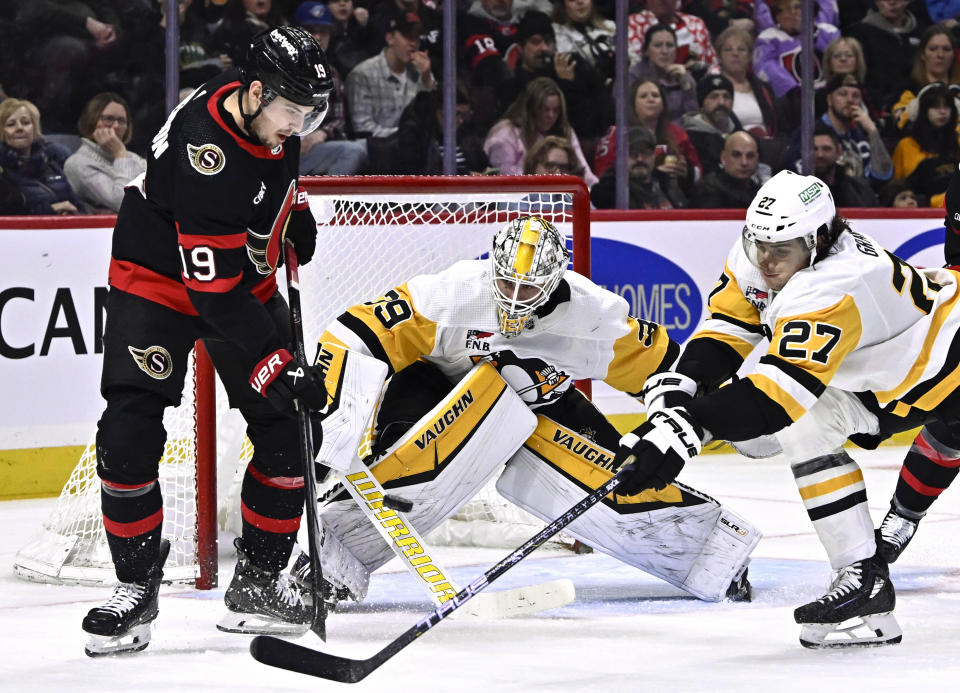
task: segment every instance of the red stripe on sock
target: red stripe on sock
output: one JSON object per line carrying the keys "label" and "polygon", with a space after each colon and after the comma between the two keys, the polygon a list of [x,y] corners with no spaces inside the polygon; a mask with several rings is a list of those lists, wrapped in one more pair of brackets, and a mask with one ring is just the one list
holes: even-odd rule
{"label": "red stripe on sock", "polygon": [[304,487],[304,479],[302,476],[296,477],[269,477],[263,474],[250,464],[248,470],[253,478],[263,485],[274,488],[285,489],[299,489]]}
{"label": "red stripe on sock", "polygon": [[142,488],[149,486],[158,480],[155,479],[142,484],[122,484],[105,480],[101,480],[102,484],[110,488],[118,490],[132,490]]}
{"label": "red stripe on sock", "polygon": [[113,521],[104,515],[103,518],[104,526],[107,532],[113,535],[124,538],[130,538],[144,534],[156,528],[162,524],[163,518],[163,510],[161,509],[151,515],[138,521],[125,523]]}
{"label": "red stripe on sock", "polygon": [[926,458],[938,465],[947,468],[955,468],[960,466],[960,458],[953,458],[945,456],[940,453],[930,445],[921,432],[915,439],[914,444]]}
{"label": "red stripe on sock", "polygon": [[243,519],[258,529],[268,532],[279,534],[296,533],[299,529],[301,520],[300,516],[289,519],[279,519],[269,518],[259,514],[249,508],[241,501],[241,510]]}
{"label": "red stripe on sock", "polygon": [[900,475],[904,482],[920,494],[930,497],[936,497],[940,495],[944,489],[926,485],[921,482],[905,467],[902,467]]}

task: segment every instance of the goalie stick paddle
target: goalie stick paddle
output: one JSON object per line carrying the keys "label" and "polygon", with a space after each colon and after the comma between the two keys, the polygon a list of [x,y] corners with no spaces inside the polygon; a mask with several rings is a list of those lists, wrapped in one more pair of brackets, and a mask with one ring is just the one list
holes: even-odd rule
{"label": "goalie stick paddle", "polygon": [[612,492],[633,469],[634,457],[630,456],[618,473],[566,511],[534,536],[472,582],[451,599],[420,620],[370,658],[357,660],[310,649],[291,642],[264,635],[254,637],[250,644],[251,655],[259,662],[283,669],[344,683],[354,683],[360,681],[460,607],[561,530]]}
{"label": "goalie stick paddle", "polygon": [[[304,488],[306,512],[308,527],[309,552],[311,567],[311,585],[313,593],[313,612],[311,622],[311,628],[322,640],[326,640],[325,622],[326,616],[326,605],[322,595],[322,571],[320,561],[320,549],[316,503],[309,500],[317,498],[317,486],[314,460],[315,452],[309,410],[297,401],[297,410],[299,432],[300,454],[304,472]],[[299,285],[298,262],[292,241],[286,240],[284,246],[290,322],[295,358],[301,363],[307,363],[305,353]]]}

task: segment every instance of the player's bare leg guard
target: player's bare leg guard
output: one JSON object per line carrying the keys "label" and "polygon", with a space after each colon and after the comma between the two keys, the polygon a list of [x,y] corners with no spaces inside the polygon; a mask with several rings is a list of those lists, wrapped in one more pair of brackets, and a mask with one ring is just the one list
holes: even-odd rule
{"label": "player's bare leg guard", "polygon": [[[660,578],[704,600],[717,601],[723,599],[732,580],[739,576],[749,561],[749,555],[761,537],[761,533],[742,518],[720,505],[712,498],[681,484],[672,484],[662,491],[648,490],[634,496],[607,498],[574,522],[565,530],[577,539],[622,561]],[[541,415],[536,431],[511,459],[497,483],[497,490],[507,499],[546,521],[553,519],[583,495],[585,489],[595,488],[610,478],[614,453]]]}
{"label": "player's bare leg guard", "polygon": [[[370,470],[390,494],[413,503],[413,509],[404,515],[422,535],[427,533],[453,514],[478,492],[525,441],[536,426],[535,416],[490,364],[482,363],[469,372],[453,389],[449,395],[408,430]],[[367,581],[358,573],[363,570],[368,574],[391,559],[393,552],[345,490],[334,489],[331,499],[321,508],[321,519],[326,537],[323,557],[324,577],[336,585],[347,587],[357,601],[365,596]],[[404,540],[404,526],[391,510],[384,508],[382,521],[390,524],[399,544]],[[422,551],[422,546],[404,546],[405,551]],[[425,570],[430,565],[429,556],[424,556]],[[335,536],[339,546],[330,540]]]}

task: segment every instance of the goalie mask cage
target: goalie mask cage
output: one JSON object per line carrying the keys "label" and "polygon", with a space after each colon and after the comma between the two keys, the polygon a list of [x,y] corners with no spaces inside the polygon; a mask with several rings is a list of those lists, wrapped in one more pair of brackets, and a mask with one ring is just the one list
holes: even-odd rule
{"label": "goalie mask cage", "polygon": [[[574,271],[590,276],[589,195],[581,179],[571,176],[459,176],[455,177],[371,176],[310,178],[303,180],[319,227],[315,259],[299,271],[305,338],[308,359],[322,330],[350,305],[377,297],[415,275],[440,271],[455,261],[488,256],[494,232],[521,214],[536,214],[555,224],[566,237]],[[195,582],[198,588],[209,589],[217,584],[218,514],[220,527],[239,533],[239,481],[252,451],[239,413],[230,409],[201,343],[192,353],[181,406],[165,411],[164,422],[168,437],[159,473],[164,505],[163,535],[171,541],[171,553],[164,570],[166,581]],[[30,580],[58,583],[105,584],[116,582],[102,521],[94,440],[90,441],[37,537],[19,551],[13,564],[16,575]],[[525,539],[542,523],[498,498],[490,483],[458,516],[460,528],[449,531],[442,541],[476,543],[467,528],[476,520],[494,522],[494,534],[502,542],[510,525],[519,523],[516,544]],[[282,275],[277,282],[286,291]]]}

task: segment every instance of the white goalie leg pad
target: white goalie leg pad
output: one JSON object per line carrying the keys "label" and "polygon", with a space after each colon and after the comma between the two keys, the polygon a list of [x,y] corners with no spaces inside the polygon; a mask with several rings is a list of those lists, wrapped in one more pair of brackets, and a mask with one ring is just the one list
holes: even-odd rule
{"label": "white goalie leg pad", "polygon": [[328,581],[336,587],[345,588],[349,591],[352,598],[359,602],[366,595],[369,585],[370,570],[348,549],[344,547],[337,535],[324,526],[324,517],[318,517],[321,527],[321,540],[320,563],[322,567],[324,580]]}
{"label": "white goalie leg pad", "polygon": [[328,396],[327,405],[323,411],[325,417],[322,422],[323,436],[317,459],[323,464],[333,469],[348,470],[368,428],[379,399],[388,371],[387,364],[359,352],[351,351],[340,345],[332,342],[320,342],[314,365],[323,370],[324,381]]}
{"label": "white goalie leg pad", "polygon": [[[425,535],[458,510],[484,486],[531,434],[536,425],[536,416],[489,363],[480,363],[456,385],[448,396],[422,418],[369,469],[390,494],[413,503],[413,509],[403,514],[421,535]],[[338,537],[341,551],[347,551],[371,573],[395,555],[345,489],[335,490],[320,511],[325,532]],[[390,509],[378,508],[378,521],[389,526],[399,545],[407,533],[402,521]],[[422,546],[402,545],[404,552],[422,551]],[[341,482],[350,483],[348,475],[342,475]]]}
{"label": "white goalie leg pad", "polygon": [[[749,555],[760,539],[760,532],[708,496],[680,484],[672,484],[661,491],[647,490],[634,496],[607,498],[569,525],[565,531],[585,543],[707,601],[721,601],[733,579],[749,561]],[[511,459],[497,483],[498,492],[513,503],[546,521],[551,521],[611,477],[614,453],[543,416],[539,416],[536,432]]]}

